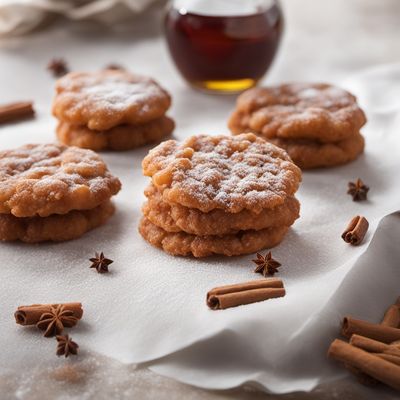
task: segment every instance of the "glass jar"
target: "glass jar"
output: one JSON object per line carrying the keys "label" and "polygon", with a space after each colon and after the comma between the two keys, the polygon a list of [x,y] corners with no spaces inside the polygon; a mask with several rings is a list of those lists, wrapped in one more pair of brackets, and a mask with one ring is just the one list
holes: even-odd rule
{"label": "glass jar", "polygon": [[281,39],[283,27],[283,17],[279,1],[275,0],[174,0],[169,3],[165,19],[165,32],[170,54],[182,76],[194,87],[210,91],[222,93],[236,93],[244,90],[256,84],[264,75],[273,61]]}

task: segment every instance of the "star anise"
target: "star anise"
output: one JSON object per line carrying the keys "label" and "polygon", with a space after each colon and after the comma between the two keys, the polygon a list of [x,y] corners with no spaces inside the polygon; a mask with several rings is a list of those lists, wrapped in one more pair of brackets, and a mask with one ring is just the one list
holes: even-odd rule
{"label": "star anise", "polygon": [[57,305],[56,307],[52,307],[50,312],[43,313],[40,318],[36,325],[40,329],[45,331],[44,336],[49,337],[60,334],[63,331],[64,327],[72,327],[76,325],[79,319],[73,315],[73,311],[67,309],[62,305]]}
{"label": "star anise", "polygon": [[125,69],[122,65],[115,63],[111,63],[107,65],[106,65],[104,69],[109,70],[117,70],[124,71]]}
{"label": "star anise", "polygon": [[262,273],[265,278],[267,275],[272,276],[277,272],[278,272],[278,269],[281,265],[282,264],[272,258],[272,256],[271,252],[268,252],[264,257],[261,253],[257,253],[257,259],[251,260],[257,265],[254,271],[256,273]]}
{"label": "star anise", "polygon": [[367,198],[367,194],[369,190],[369,187],[363,183],[363,181],[359,178],[354,182],[349,182],[348,185],[348,189],[347,193],[351,195],[353,199],[353,201],[359,201],[366,200]]}
{"label": "star anise", "polygon": [[55,77],[60,77],[64,75],[69,72],[69,69],[67,64],[65,60],[61,58],[54,58],[48,63],[47,68]]}
{"label": "star anise", "polygon": [[58,343],[57,346],[57,350],[56,352],[57,356],[63,356],[68,357],[70,354],[77,355],[79,347],[77,343],[73,342],[69,336],[68,334],[64,336],[60,335],[55,336]]}
{"label": "star anise", "polygon": [[108,266],[112,263],[113,263],[113,260],[105,258],[104,254],[102,251],[100,254],[96,252],[94,258],[90,258],[91,263],[93,264],[89,267],[91,268],[95,268],[96,269],[98,273],[104,273],[109,272]]}

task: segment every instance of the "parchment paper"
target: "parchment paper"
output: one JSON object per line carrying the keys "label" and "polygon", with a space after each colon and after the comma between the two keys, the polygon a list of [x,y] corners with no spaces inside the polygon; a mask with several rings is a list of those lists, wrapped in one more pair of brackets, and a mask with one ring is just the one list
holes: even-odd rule
{"label": "parchment paper", "polygon": [[[399,294],[399,215],[394,215],[382,221],[384,216],[399,209],[400,128],[399,97],[399,67],[394,66],[351,78],[345,85],[359,95],[370,121],[363,131],[367,141],[365,154],[349,165],[331,169],[306,172],[298,196],[302,204],[301,215],[282,244],[273,250],[274,257],[283,263],[279,276],[285,281],[287,297],[223,311],[210,311],[205,304],[205,293],[214,286],[256,279],[250,256],[231,258],[214,257],[203,260],[171,257],[145,243],[137,231],[147,178],[142,177],[140,164],[149,147],[125,153],[105,153],[104,157],[113,173],[121,178],[124,188],[116,198],[117,213],[109,223],[77,240],[59,244],[28,245],[19,243],[0,243],[0,339],[2,346],[0,365],[2,369],[34,363],[37,358],[54,357],[55,341],[43,338],[35,329],[23,328],[14,324],[13,311],[21,304],[82,301],[85,318],[70,332],[82,350],[90,349],[129,363],[150,362],[153,370],[186,382],[209,388],[229,388],[251,380],[271,391],[282,392],[310,389],[320,382],[339,377],[344,373],[324,356],[330,341],[338,335],[341,317],[348,313],[377,322],[385,309]],[[137,43],[130,50],[115,41],[112,52],[136,61],[128,66],[138,72],[152,75],[171,91],[174,99],[173,115],[178,125],[175,136],[180,139],[196,133],[227,133],[226,120],[234,104],[234,98],[210,96],[192,91],[176,77],[175,70],[165,58],[165,49],[158,38]],[[1,102],[33,98],[39,113],[36,120],[0,128],[0,148],[4,149],[30,142],[53,142],[55,122],[49,113],[53,82],[43,67],[51,54],[39,37],[30,51],[20,58],[12,47],[1,55]],[[64,47],[65,58],[71,57],[76,69],[94,69],[110,62],[110,55],[71,42]],[[345,244],[340,236],[348,221],[354,214],[364,214],[370,222],[370,230],[363,245],[355,247]],[[354,203],[346,193],[348,180],[362,178],[371,188],[368,202]],[[97,251],[104,251],[114,262],[109,275],[100,275],[89,269],[89,259]]]}

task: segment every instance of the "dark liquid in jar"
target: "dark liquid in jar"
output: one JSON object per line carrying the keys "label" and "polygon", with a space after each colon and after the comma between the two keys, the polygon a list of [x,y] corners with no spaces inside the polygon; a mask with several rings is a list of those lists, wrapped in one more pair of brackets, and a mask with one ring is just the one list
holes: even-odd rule
{"label": "dark liquid in jar", "polygon": [[278,47],[283,27],[283,18],[279,7],[274,5],[267,9],[250,15],[232,16],[216,16],[200,15],[171,8],[166,17],[166,36],[171,55],[177,67],[186,80],[195,86],[206,89],[223,92],[238,92],[254,85],[266,72],[273,60]]}

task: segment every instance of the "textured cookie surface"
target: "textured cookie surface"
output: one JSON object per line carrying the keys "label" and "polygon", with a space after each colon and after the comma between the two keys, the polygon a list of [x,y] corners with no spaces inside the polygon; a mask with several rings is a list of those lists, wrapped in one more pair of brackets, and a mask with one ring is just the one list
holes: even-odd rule
{"label": "textured cookie surface", "polygon": [[96,72],[72,72],[59,79],[56,84],[56,93],[53,103],[53,113],[59,120],[76,125],[84,125],[93,130],[107,130],[120,124],[141,124],[161,117],[171,105],[171,98],[167,92],[151,79],[119,70],[104,70]]}
{"label": "textured cookie surface", "polygon": [[238,97],[236,109],[231,116],[228,125],[233,134],[251,131],[267,138],[291,138],[314,139],[323,142],[334,142],[346,139],[358,133],[360,129],[366,122],[365,114],[359,107],[354,96],[345,90],[326,84],[295,83],[297,84],[286,84],[274,87],[254,88],[245,92]]}
{"label": "textured cookie surface", "polygon": [[246,209],[255,212],[259,212],[265,208],[272,208],[284,203],[287,197],[293,195],[297,189],[301,180],[301,170],[293,164],[290,158],[285,151],[252,134],[244,134],[236,136],[209,136],[205,135],[193,136],[180,143],[174,140],[165,141],[149,152],[142,163],[144,175],[152,177],[153,184],[162,190],[164,200],[170,203],[176,203],[191,208],[197,208],[203,212],[208,212],[214,209],[221,209],[228,212],[236,213]]}
{"label": "textured cookie surface", "polygon": [[10,213],[18,217],[47,216],[51,214],[64,214],[72,210],[90,209],[98,206],[120,190],[121,182],[109,172],[106,165],[99,155],[89,150],[53,144],[29,144],[13,150],[0,151],[0,213],[5,214]]}
{"label": "textured cookie surface", "polygon": [[63,215],[56,214],[46,217],[28,217],[22,218],[16,217],[10,214],[0,214],[0,240],[7,241],[11,241],[18,240],[29,243],[34,243],[46,241],[63,241],[75,239],[81,236],[88,231],[97,227],[103,224],[111,217],[114,212],[114,207],[109,200],[90,210],[75,210]]}
{"label": "textured cookie surface", "polygon": [[148,143],[160,141],[171,134],[175,126],[174,121],[170,118],[165,116],[141,125],[120,125],[105,131],[94,131],[84,126],[72,125],[63,121],[58,124],[56,132],[59,139],[63,144],[81,147],[97,151],[106,150],[115,150],[120,151],[132,149]]}
{"label": "textured cookie surface", "polygon": [[305,169],[324,167],[329,167],[344,164],[357,158],[364,151],[364,137],[359,133],[347,139],[333,143],[319,143],[315,141],[305,140],[291,140],[276,138],[268,139],[274,144],[286,150],[292,159],[300,168]]}
{"label": "textured cookie surface", "polygon": [[155,225],[145,218],[142,218],[139,228],[139,231],[144,238],[146,240],[154,246],[161,248],[169,254],[183,256],[192,255],[195,257],[204,257],[216,254],[231,256],[254,253],[262,249],[274,247],[282,241],[289,227],[270,228],[258,231],[243,231],[236,234],[221,236],[198,236],[185,233],[184,232],[170,233]]}
{"label": "textured cookie surface", "polygon": [[201,210],[188,208],[178,204],[169,204],[164,201],[160,192],[151,184],[144,192],[148,200],[143,206],[142,210],[145,217],[151,222],[169,232],[177,232],[181,231],[192,234],[199,235],[223,235],[235,233],[244,230],[259,230],[272,227],[289,226],[298,218],[300,207],[298,200],[293,197],[288,197],[283,204],[271,209],[264,209],[259,213],[255,213],[248,210],[244,210],[235,214],[228,213],[220,209],[215,209],[207,213],[202,213]]}

